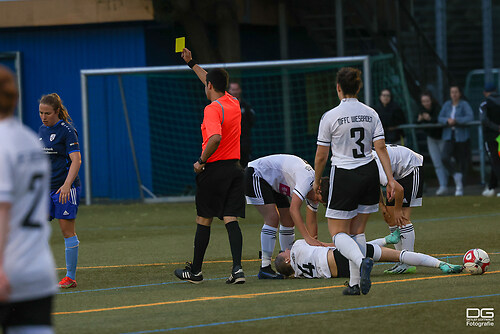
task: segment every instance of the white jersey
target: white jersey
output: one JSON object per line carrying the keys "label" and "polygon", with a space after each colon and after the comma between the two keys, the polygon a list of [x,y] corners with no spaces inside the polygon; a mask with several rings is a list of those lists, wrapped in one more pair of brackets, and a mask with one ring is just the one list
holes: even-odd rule
{"label": "white jersey", "polygon": [[[249,162],[247,166],[254,168],[255,173],[271,185],[272,189],[277,192],[290,197],[294,193],[303,201],[312,188],[315,177],[315,173],[312,167],[304,160],[297,156],[284,154],[277,154],[263,157]],[[317,205],[312,205],[308,201],[308,205],[314,210],[317,209]]]}
{"label": "white jersey", "polygon": [[23,301],[47,297],[54,294],[57,290],[57,284],[54,261],[48,241],[50,236],[50,227],[48,221],[48,208],[50,173],[50,167],[48,159],[43,152],[37,136],[30,130],[11,117],[0,121],[0,202],[11,203],[9,227],[6,248],[4,252],[4,270],[11,287],[10,302]]}
{"label": "white jersey", "polygon": [[360,102],[355,98],[348,98],[342,100],[338,106],[324,114],[320,122],[317,141],[317,145],[324,146],[331,146],[332,156],[331,160],[333,165],[346,169],[353,169],[364,165],[368,163],[373,159],[372,152],[372,142],[385,138],[382,124],[376,111],[368,106]]}
{"label": "white jersey", "polygon": [[[415,167],[419,167],[423,165],[423,156],[417,153],[406,147],[394,144],[386,145],[386,146],[390,160],[391,166],[393,173],[393,177],[397,180],[401,179],[412,173]],[[387,177],[376,152],[373,151],[377,164],[379,171],[380,182],[383,186],[387,185]]]}
{"label": "white jersey", "polygon": [[316,246],[310,246],[304,239],[300,239],[295,241],[290,251],[290,263],[295,273],[295,277],[300,278],[331,278],[331,272],[328,263],[328,250],[335,250],[335,248]]}

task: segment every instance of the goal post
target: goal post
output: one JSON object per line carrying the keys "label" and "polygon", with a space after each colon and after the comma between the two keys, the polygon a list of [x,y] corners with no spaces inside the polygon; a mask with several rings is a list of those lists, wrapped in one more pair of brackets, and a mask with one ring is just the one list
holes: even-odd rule
{"label": "goal post", "polygon": [[[201,153],[201,138],[200,127],[203,116],[203,108],[208,104],[202,85],[197,77],[187,65],[177,66],[87,70],[81,70],[85,204],[89,205],[97,199],[122,199],[153,201],[173,201],[192,200],[195,188],[195,179],[192,166]],[[338,104],[335,87],[335,79],[338,69],[347,66],[359,68],[363,73],[363,88],[359,99],[370,106],[373,102],[374,90],[371,70],[372,62],[368,56],[236,63],[206,64],[199,65],[207,70],[219,67],[225,68],[230,73],[230,80],[240,82],[243,92],[243,99],[251,104],[256,113],[256,122],[252,131],[253,158],[275,153],[289,153],[298,155],[311,161],[314,157],[318,122],[322,114]]]}

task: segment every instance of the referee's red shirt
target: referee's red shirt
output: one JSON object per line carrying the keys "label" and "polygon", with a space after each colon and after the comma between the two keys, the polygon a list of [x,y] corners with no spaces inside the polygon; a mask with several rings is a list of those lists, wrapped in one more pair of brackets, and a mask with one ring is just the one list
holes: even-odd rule
{"label": "referee's red shirt", "polygon": [[204,112],[204,119],[201,128],[203,140],[202,147],[204,151],[209,138],[216,134],[221,135],[221,141],[217,149],[208,160],[207,162],[213,162],[221,160],[240,159],[240,146],[241,124],[241,111],[239,102],[237,99],[226,92],[225,95],[205,107]]}

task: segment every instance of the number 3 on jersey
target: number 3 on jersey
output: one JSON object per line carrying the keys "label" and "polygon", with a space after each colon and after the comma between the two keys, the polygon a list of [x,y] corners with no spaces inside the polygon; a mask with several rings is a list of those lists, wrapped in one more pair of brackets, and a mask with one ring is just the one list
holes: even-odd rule
{"label": "number 3 on jersey", "polygon": [[365,147],[362,141],[365,137],[365,132],[364,128],[360,127],[355,127],[357,128],[351,128],[350,131],[351,138],[355,139],[358,138],[355,142],[359,147],[359,153],[357,148],[352,149],[354,159],[355,158],[361,158],[365,157],[364,151],[364,147]]}

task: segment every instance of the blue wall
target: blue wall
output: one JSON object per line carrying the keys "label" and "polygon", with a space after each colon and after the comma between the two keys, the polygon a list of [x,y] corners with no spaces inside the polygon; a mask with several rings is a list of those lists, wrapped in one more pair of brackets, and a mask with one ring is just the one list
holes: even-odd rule
{"label": "blue wall", "polygon": [[[81,107],[80,69],[89,69],[125,67],[140,67],[146,65],[144,27],[138,23],[130,24],[66,26],[58,27],[11,29],[0,30],[0,52],[21,51],[23,78],[23,87],[24,123],[37,132],[41,123],[38,114],[38,100],[44,94],[56,92],[61,96],[80,135],[80,142],[83,143]],[[137,184],[130,153],[130,148],[123,116],[122,105],[103,105],[93,110],[102,114],[91,119],[91,151],[93,196],[99,196],[115,198],[136,198],[138,193]],[[143,175],[150,175],[150,162],[149,149],[138,149],[140,168]],[[148,128],[147,110],[143,110],[143,117],[132,120],[143,124],[136,128],[141,130],[141,146],[149,147],[148,137],[144,137],[144,130]],[[142,181],[150,188],[152,182],[147,179]],[[80,171],[80,178],[84,181],[83,166]]]}

